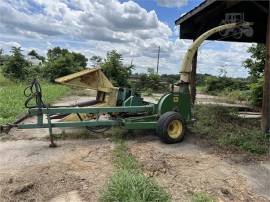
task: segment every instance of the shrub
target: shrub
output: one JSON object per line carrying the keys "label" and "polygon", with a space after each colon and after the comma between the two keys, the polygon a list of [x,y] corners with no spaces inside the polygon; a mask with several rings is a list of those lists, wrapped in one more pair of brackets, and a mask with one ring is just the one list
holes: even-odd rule
{"label": "shrub", "polygon": [[114,50],[111,51],[107,53],[107,57],[101,65],[100,65],[102,69],[105,74],[112,82],[115,86],[124,87],[130,87],[130,84],[128,80],[132,72],[132,69],[135,67],[132,65],[124,65],[123,62],[122,55],[118,53]]}
{"label": "shrub", "polygon": [[3,75],[8,78],[15,80],[21,80],[21,81],[26,79],[28,75],[30,65],[26,59],[25,61],[25,59],[22,53],[21,53],[22,51],[20,47],[19,48],[15,47],[12,47],[11,54],[4,63],[2,69]]}
{"label": "shrub", "polygon": [[262,106],[263,92],[263,79],[261,78],[259,78],[258,81],[251,84],[249,86],[251,90],[251,92],[249,98],[250,101],[252,105],[260,107]]}
{"label": "shrub", "polygon": [[205,86],[206,84],[205,91],[207,92],[215,95],[224,90],[230,91],[237,90],[248,90],[248,85],[249,81],[244,79],[237,79],[233,78],[223,77],[207,76],[205,80]]}
{"label": "shrub", "polygon": [[196,134],[200,135],[220,145],[225,145],[232,148],[235,148],[257,154],[264,154],[268,151],[268,147],[269,141],[265,135],[261,132],[259,120],[241,118],[236,115],[236,111],[233,109],[229,109],[224,107],[216,106],[212,106],[196,106],[195,111],[195,115],[196,121],[192,130]]}
{"label": "shrub", "polygon": [[109,182],[107,186],[107,190],[103,194],[101,200],[105,202],[118,201],[138,201],[145,202],[160,201],[165,202],[170,201],[169,195],[160,188],[152,179],[145,177],[143,173],[137,172],[132,172],[128,170],[119,170],[111,177]]}
{"label": "shrub", "polygon": [[129,154],[128,148],[124,141],[121,138],[122,134],[117,130],[114,135],[116,139],[114,140],[117,145],[114,150],[113,156],[113,160],[114,164],[117,169],[108,181],[107,186],[100,199],[100,201],[106,202],[117,201],[138,201],[145,202],[160,201],[164,202],[171,201],[170,195],[163,190],[153,179],[145,176],[142,169],[134,157],[130,152]]}
{"label": "shrub", "polygon": [[192,198],[192,202],[216,202],[217,200],[213,198],[214,197],[208,195],[207,193],[202,192],[198,192],[194,194]]}
{"label": "shrub", "polygon": [[55,47],[55,48],[48,50],[47,56],[48,60],[45,64],[44,69],[44,77],[51,81],[53,81],[57,78],[63,76],[73,73],[77,72],[86,68],[87,62],[87,58],[83,55],[79,53],[71,52],[70,52],[66,49],[62,49],[58,47]]}

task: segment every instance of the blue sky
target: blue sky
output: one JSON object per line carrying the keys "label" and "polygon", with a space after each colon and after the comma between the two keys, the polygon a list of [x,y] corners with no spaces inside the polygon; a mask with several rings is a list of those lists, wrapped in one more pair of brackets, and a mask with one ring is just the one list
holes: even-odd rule
{"label": "blue sky", "polygon": [[[115,49],[122,54],[125,62],[130,63],[131,59],[136,66],[136,72],[146,72],[148,68],[154,68],[156,64],[157,50],[159,45],[161,48],[160,73],[174,74],[179,72],[181,61],[185,52],[192,41],[179,39],[179,27],[175,27],[174,23],[176,19],[196,6],[200,4],[203,0],[136,0],[132,1],[122,0],[56,0],[52,1],[46,0],[0,0],[0,48],[3,48],[7,54],[10,50],[11,46],[21,46],[25,54],[33,49],[45,56],[48,49],[58,46],[85,54],[89,58],[94,55],[105,57],[107,51]],[[209,41],[211,42],[205,42],[199,50],[198,63],[198,72],[219,75],[222,69],[226,70],[228,76],[237,77],[246,77],[248,74],[246,69],[242,67],[242,62],[250,55],[245,52],[251,44],[241,43],[217,42]]]}
{"label": "blue sky", "polygon": [[204,1],[202,0],[190,0],[183,4],[183,6],[179,7],[173,7],[175,6],[169,7],[159,6],[156,0],[136,0],[136,2],[148,11],[155,10],[160,20],[164,22],[170,26],[172,28],[174,28],[174,24],[175,20],[179,18],[183,13],[187,13],[188,12],[198,5]]}

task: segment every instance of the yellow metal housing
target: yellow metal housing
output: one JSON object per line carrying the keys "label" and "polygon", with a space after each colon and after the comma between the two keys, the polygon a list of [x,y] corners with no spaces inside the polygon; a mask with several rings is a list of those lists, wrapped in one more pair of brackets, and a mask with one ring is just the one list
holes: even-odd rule
{"label": "yellow metal housing", "polygon": [[104,92],[111,92],[111,89],[115,87],[112,84],[109,80],[101,70],[102,69],[94,68],[90,68],[92,69],[87,69],[62,77],[55,79],[55,82],[62,84],[85,88],[91,89]]}
{"label": "yellow metal housing", "polygon": [[[96,90],[97,92],[96,98],[97,102],[95,105],[91,105],[91,106],[100,107],[105,107],[116,106],[117,99],[118,93],[118,88],[113,86],[113,85],[110,81],[102,71],[101,69],[97,68],[89,68],[72,74],[55,79],[55,82],[61,84],[88,89]],[[69,121],[80,120],[77,114],[71,114],[67,116],[62,120]],[[92,115],[88,114],[80,114],[81,119],[85,120],[89,120],[94,118]]]}

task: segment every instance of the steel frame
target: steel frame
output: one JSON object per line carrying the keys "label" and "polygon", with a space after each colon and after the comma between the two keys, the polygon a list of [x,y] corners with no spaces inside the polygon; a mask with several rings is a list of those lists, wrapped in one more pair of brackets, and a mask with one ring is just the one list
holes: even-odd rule
{"label": "steel frame", "polygon": [[[155,104],[149,104],[143,106],[109,107],[53,107],[31,108],[28,112],[29,116],[37,116],[37,122],[29,124],[19,124],[18,127],[20,129],[47,128],[48,128],[50,137],[50,147],[55,147],[54,139],[52,129],[56,127],[60,128],[67,127],[84,127],[107,126],[122,126],[127,129],[151,129],[155,128],[157,119],[157,114],[153,114],[155,111]],[[61,114],[71,114],[74,113],[78,114],[81,113],[95,114],[96,119],[92,120],[71,121],[59,122],[52,122],[51,117],[52,115]],[[149,115],[143,115],[138,117],[134,117],[120,118],[109,120],[99,120],[100,114],[109,113],[141,113],[145,113]],[[47,123],[43,123],[43,118],[44,114],[47,118]]]}

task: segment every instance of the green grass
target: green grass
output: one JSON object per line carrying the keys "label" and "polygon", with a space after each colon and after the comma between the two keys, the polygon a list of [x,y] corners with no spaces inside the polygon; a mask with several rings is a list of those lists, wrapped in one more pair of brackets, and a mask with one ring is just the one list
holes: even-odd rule
{"label": "green grass", "polygon": [[[24,101],[25,103],[26,98],[23,93],[25,87],[30,84],[24,83],[16,83],[6,79],[0,74],[0,124],[2,124],[13,123],[16,119],[19,116],[27,112],[27,110],[24,106]],[[56,100],[61,97],[67,95],[70,91],[69,87],[43,82],[41,84],[43,94],[43,98],[45,103],[49,103]]]}
{"label": "green grass", "polygon": [[107,186],[100,199],[100,201],[105,202],[114,202],[118,201],[133,202],[143,202],[158,201],[162,202],[171,201],[171,197],[151,178],[145,176],[142,169],[139,165],[135,158],[130,154],[126,145],[121,139],[116,142],[116,147],[113,154],[113,162],[116,170],[109,180]]}
{"label": "green grass", "polygon": [[196,89],[197,89],[197,93],[201,93],[215,96],[219,96],[226,99],[224,100],[229,103],[233,103],[246,102],[248,105],[250,102],[250,90],[231,90],[226,88],[222,90],[213,91],[207,92],[206,86],[197,86]]}
{"label": "green grass", "polygon": [[196,121],[192,130],[193,133],[209,139],[209,140],[220,145],[245,151],[256,154],[264,154],[268,152],[269,141],[269,137],[268,137],[260,131],[260,124],[259,120],[253,119],[247,119],[241,118],[236,115],[234,110],[219,106],[195,106],[195,115]]}
{"label": "green grass", "polygon": [[194,194],[192,198],[192,202],[216,202],[217,200],[213,198],[214,197],[208,195],[207,193],[202,192],[198,192]]}
{"label": "green grass", "polygon": [[206,93],[206,86],[196,86],[197,93]]}
{"label": "green grass", "polygon": [[123,141],[119,141],[117,144],[116,148],[114,150],[114,155],[113,162],[116,168],[124,170],[138,171],[142,170],[141,169],[138,164],[136,160],[132,154],[130,154],[126,145]]}
{"label": "green grass", "polygon": [[231,90],[231,91],[226,89],[222,91],[217,94],[218,96],[225,97],[227,102],[230,103],[235,103],[243,101],[247,103],[249,103],[249,97],[250,91],[248,90]]}

